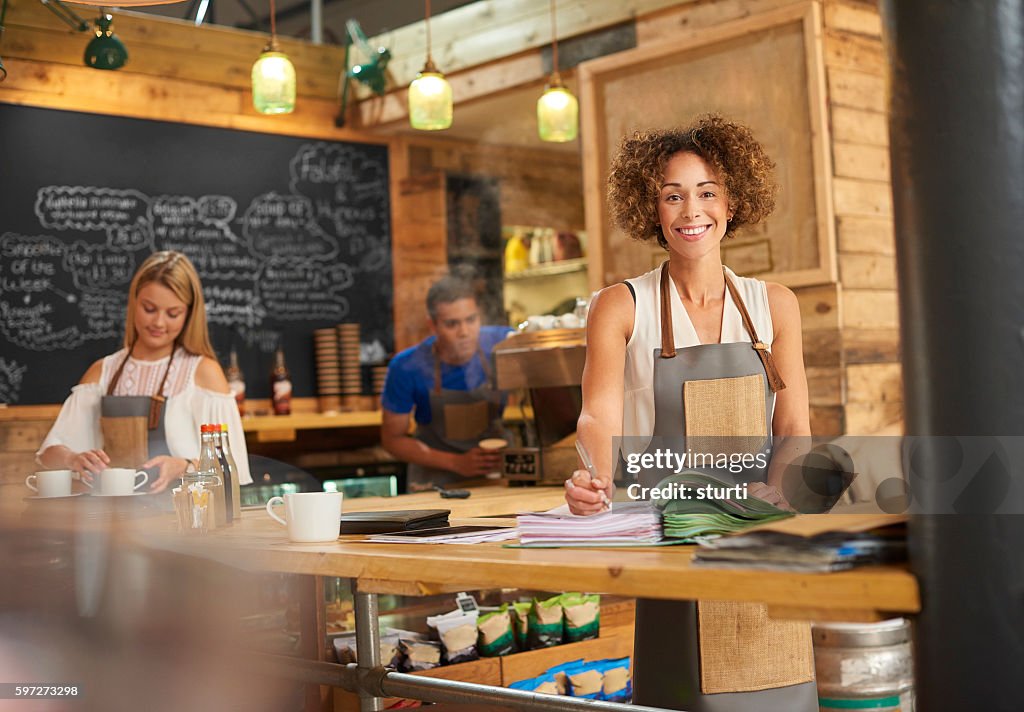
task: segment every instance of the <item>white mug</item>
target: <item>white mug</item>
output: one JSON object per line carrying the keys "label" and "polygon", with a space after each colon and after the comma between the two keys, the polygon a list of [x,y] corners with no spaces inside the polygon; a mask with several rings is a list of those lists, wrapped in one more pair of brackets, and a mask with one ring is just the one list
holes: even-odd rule
{"label": "white mug", "polygon": [[34,473],[26,478],[25,484],[40,497],[56,497],[69,496],[71,493],[72,471],[68,470],[49,470]]}
{"label": "white mug", "polygon": [[[137,471],[131,468],[109,468],[101,471],[98,476],[99,490],[98,494],[105,496],[117,496],[130,495],[148,481],[148,474],[142,470]],[[143,480],[138,481],[139,474]],[[90,487],[95,486],[87,482]]]}
{"label": "white mug", "polygon": [[[287,527],[288,538],[292,541],[306,543],[335,541],[339,535],[343,493],[339,492],[309,492],[305,493],[288,493],[283,496],[272,496],[265,507],[270,517]],[[286,520],[274,513],[273,507],[278,504],[284,504]]]}

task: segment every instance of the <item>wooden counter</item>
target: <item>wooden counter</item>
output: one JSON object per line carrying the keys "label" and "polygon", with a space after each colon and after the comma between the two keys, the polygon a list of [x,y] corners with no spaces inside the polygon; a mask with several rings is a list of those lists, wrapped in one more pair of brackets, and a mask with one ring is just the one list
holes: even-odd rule
{"label": "wooden counter", "polygon": [[[698,568],[691,565],[693,546],[653,547],[630,549],[515,549],[496,544],[377,544],[361,541],[362,536],[346,536],[326,545],[289,543],[284,530],[261,510],[244,511],[241,522],[203,538],[198,549],[192,540],[157,530],[143,533],[147,545],[178,551],[195,548],[199,554],[239,566],[280,572],[354,578],[363,592],[423,595],[491,587],[515,587],[554,591],[579,590],[650,598],[758,601],[767,603],[772,616],[820,620],[868,621],[921,610],[917,582],[904,566],[876,566],[829,574],[807,574]],[[421,493],[392,498],[351,499],[345,502],[346,511],[369,511],[375,509],[450,508],[453,520],[489,516],[481,522],[509,522],[494,515],[510,515],[526,509],[544,510],[564,502],[561,489],[492,487],[476,489],[468,500],[442,500],[434,493]]]}

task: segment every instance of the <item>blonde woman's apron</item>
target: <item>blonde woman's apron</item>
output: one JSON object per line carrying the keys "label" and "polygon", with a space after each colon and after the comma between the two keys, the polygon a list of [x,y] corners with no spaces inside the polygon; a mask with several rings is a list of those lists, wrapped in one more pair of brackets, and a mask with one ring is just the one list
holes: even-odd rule
{"label": "blonde woman's apron", "polygon": [[100,422],[104,450],[110,458],[110,467],[119,467],[137,469],[152,457],[170,454],[167,444],[164,425],[165,402],[164,389],[174,356],[172,351],[162,379],[155,393],[150,396],[117,396],[113,395],[125,365],[131,354],[130,349],[112,378],[106,394],[101,399],[101,415]]}

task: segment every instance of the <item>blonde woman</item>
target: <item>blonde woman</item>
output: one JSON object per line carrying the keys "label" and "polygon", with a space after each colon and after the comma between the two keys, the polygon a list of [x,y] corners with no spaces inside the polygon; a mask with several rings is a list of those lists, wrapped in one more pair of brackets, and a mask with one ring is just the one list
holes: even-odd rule
{"label": "blonde woman", "polygon": [[37,453],[37,460],[44,468],[77,470],[87,482],[107,467],[143,468],[151,471],[151,492],[160,492],[171,486],[200,455],[200,425],[207,423],[227,423],[242,485],[251,482],[243,433],[237,408],[210,342],[201,283],[197,271],[185,255],[170,250],[151,254],[134,275],[129,290],[123,348],[93,363],[63,405],[58,418]]}

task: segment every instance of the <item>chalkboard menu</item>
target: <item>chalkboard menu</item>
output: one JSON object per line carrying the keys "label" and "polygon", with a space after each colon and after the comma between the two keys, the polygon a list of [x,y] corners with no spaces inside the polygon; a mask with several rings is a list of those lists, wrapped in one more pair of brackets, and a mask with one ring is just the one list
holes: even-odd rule
{"label": "chalkboard menu", "polygon": [[298,397],[316,395],[311,330],[349,321],[360,322],[363,360],[378,361],[393,349],[388,149],[381,145],[333,142],[188,125],[0,104],[0,402],[24,404],[61,402],[93,361],[121,347],[128,284],[137,267],[154,250],[174,249],[187,254],[201,275],[214,347],[225,365],[231,348],[238,350],[250,397],[268,397],[272,353],[282,342]]}

